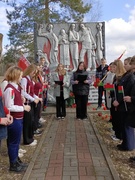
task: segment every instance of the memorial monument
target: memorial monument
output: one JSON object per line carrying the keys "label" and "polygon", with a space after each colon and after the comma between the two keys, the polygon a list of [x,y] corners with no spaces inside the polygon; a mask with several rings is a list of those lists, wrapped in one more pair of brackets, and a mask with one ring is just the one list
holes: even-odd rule
{"label": "memorial monument", "polygon": [[101,58],[105,57],[105,23],[103,22],[93,22],[89,23],[60,23],[50,24],[52,23],[46,24],[36,24],[35,29],[34,35],[35,37],[35,47],[36,61],[40,60],[39,59],[39,56],[46,56],[47,60],[48,60],[48,64],[51,70],[54,70],[58,64],[59,63],[60,63],[64,64],[66,69],[69,70],[73,71],[77,70],[78,62],[83,61],[86,63],[88,72],[89,71],[95,71],[96,68],[100,63]]}

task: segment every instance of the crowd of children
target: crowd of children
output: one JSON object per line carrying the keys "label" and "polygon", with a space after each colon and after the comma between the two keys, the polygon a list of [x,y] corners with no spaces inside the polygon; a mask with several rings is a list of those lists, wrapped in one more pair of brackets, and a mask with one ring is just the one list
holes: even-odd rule
{"label": "crowd of children", "polygon": [[43,99],[43,93],[47,93],[44,90],[44,84],[48,89],[47,82],[42,74],[44,66],[40,61],[38,64],[32,64],[27,67],[24,71],[16,65],[12,65],[7,69],[2,82],[1,81],[0,96],[0,143],[2,139],[7,139],[7,147],[10,167],[9,168],[10,171],[18,172],[25,171],[27,167],[27,164],[23,163],[20,158],[23,156],[23,153],[26,153],[26,150],[20,149],[21,137],[23,137],[23,145],[31,146],[35,146],[37,144],[37,140],[33,138],[43,132],[39,128],[43,127],[41,123],[46,121],[41,117],[42,105],[43,101],[46,97],[46,95]]}

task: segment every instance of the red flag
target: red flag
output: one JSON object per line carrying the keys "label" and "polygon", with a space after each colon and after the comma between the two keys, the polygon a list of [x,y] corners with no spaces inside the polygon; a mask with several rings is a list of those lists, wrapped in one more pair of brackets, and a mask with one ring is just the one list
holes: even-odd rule
{"label": "red flag", "polygon": [[118,93],[123,93],[123,86],[118,86]]}
{"label": "red flag", "polygon": [[43,90],[46,91],[48,86],[47,85],[43,85]]}
{"label": "red flag", "polygon": [[104,85],[104,87],[105,89],[111,91],[109,90],[114,90],[114,84],[112,84],[108,83]]}
{"label": "red flag", "polygon": [[99,77],[98,79],[97,77],[96,80],[93,85],[96,89],[97,88],[100,81]]}
{"label": "red flag", "polygon": [[42,89],[39,89],[39,91],[38,95],[42,94]]}
{"label": "red flag", "polygon": [[21,56],[18,62],[18,67],[19,67],[24,71],[30,64],[30,62],[23,56]]}

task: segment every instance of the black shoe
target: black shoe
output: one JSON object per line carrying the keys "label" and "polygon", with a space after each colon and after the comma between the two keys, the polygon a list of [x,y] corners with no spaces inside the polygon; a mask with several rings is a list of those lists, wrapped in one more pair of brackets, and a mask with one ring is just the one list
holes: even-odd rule
{"label": "black shoe", "polygon": [[99,106],[95,109],[97,110],[101,109],[101,106]]}
{"label": "black shoe", "polygon": [[118,144],[117,146],[118,150],[119,148],[123,148],[122,144]]}
{"label": "black shoe", "polygon": [[26,170],[26,168],[21,165],[17,160],[15,163],[10,163],[10,169],[8,170],[16,172],[21,172]]}
{"label": "black shoe", "polygon": [[34,130],[34,136],[38,136],[42,134],[42,131],[39,131],[38,128],[35,132]]}
{"label": "black shoe", "polygon": [[107,123],[112,123],[112,119],[111,119],[107,121],[109,122]]}
{"label": "black shoe", "polygon": [[119,151],[133,151],[133,149],[129,149],[125,148],[121,145],[118,146],[117,144],[117,147]]}
{"label": "black shoe", "polygon": [[28,164],[22,162],[20,158],[18,156],[18,160],[17,160],[20,164],[22,167],[28,167]]}
{"label": "black shoe", "polygon": [[86,118],[82,118],[83,122],[84,121],[88,120],[87,116]]}
{"label": "black shoe", "polygon": [[42,128],[42,126],[39,122],[38,127],[38,128]]}
{"label": "black shoe", "polygon": [[135,156],[131,157],[129,159],[130,162],[135,162]]}

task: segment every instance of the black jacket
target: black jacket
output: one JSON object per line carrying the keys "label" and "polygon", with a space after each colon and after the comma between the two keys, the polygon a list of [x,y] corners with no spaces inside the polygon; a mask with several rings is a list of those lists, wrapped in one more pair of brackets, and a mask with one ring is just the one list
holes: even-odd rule
{"label": "black jacket", "polygon": [[[81,83],[76,84],[72,85],[74,95],[89,95],[89,84]],[[78,75],[87,75],[88,78],[88,72],[86,71],[82,71],[80,72],[75,72],[73,73],[74,81],[78,79]]]}

